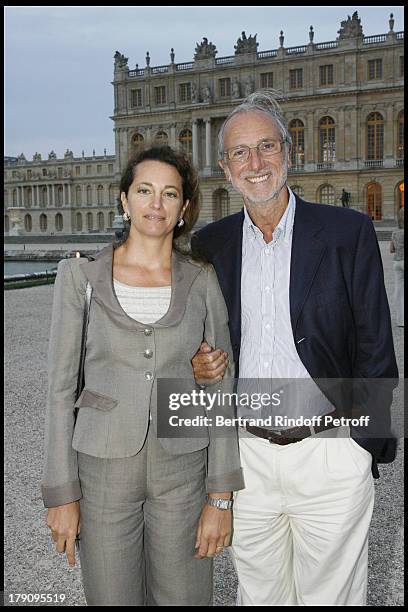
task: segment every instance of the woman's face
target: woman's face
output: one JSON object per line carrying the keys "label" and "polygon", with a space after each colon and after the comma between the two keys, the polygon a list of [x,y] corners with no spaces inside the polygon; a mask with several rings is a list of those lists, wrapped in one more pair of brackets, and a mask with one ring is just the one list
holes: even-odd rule
{"label": "woman's face", "polygon": [[129,189],[127,197],[124,192],[120,193],[123,209],[130,215],[132,228],[145,235],[156,237],[164,237],[173,231],[178,220],[182,217],[189,202],[183,202],[182,180],[180,175],[175,167],[161,161],[145,160],[137,165],[134,172],[134,179]]}

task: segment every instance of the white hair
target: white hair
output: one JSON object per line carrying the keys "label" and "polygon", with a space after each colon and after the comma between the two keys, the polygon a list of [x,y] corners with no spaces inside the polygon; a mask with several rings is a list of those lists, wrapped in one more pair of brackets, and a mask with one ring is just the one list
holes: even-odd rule
{"label": "white hair", "polygon": [[278,98],[283,96],[277,90],[271,89],[260,89],[247,96],[242,103],[233,109],[229,114],[223,123],[218,134],[218,157],[221,161],[224,157],[224,134],[226,126],[230,119],[235,115],[241,112],[245,112],[257,110],[267,113],[275,122],[282,136],[284,143],[291,145],[292,142],[290,134],[285,124],[280,106],[278,102]]}

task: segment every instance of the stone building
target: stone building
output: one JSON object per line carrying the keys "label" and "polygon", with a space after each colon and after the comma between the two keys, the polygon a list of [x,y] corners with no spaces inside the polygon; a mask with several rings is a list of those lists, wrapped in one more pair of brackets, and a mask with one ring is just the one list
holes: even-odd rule
{"label": "stone building", "polygon": [[284,33],[280,32],[278,48],[259,52],[256,34],[248,36],[242,31],[231,56],[217,58],[216,45],[205,37],[196,47],[193,62],[175,63],[175,52],[171,50],[169,64],[151,67],[149,51],[144,68],[129,69],[128,59],[117,50],[114,59],[114,112],[115,156],[73,158],[73,153],[67,150],[63,160],[57,160],[52,152],[45,162],[37,154],[31,163],[23,157],[5,160],[5,230],[12,232],[20,222],[20,233],[75,233],[106,229],[113,224],[120,175],[130,155],[140,148],[156,143],[166,143],[187,152],[199,170],[201,178],[202,208],[199,223],[203,224],[239,210],[242,206],[242,199],[225,180],[217,161],[217,134],[223,121],[232,108],[255,89],[266,87],[280,91],[282,108],[293,142],[288,184],[301,196],[310,201],[351,207],[367,213],[375,220],[393,221],[404,202],[403,164],[404,156],[404,112],[403,97],[404,65],[403,32],[394,32],[394,20],[391,13],[387,34],[365,37],[360,20],[356,12],[341,23],[337,39],[315,44],[313,26],[308,33],[309,41],[306,45],[288,48],[284,46]]}

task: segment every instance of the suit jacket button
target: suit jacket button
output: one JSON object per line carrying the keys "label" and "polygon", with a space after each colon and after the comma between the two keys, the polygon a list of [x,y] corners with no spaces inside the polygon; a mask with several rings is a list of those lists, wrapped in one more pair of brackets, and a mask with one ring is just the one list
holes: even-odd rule
{"label": "suit jacket button", "polygon": [[149,349],[146,349],[144,352],[144,357],[149,359],[152,358],[153,354],[153,351]]}
{"label": "suit jacket button", "polygon": [[145,378],[148,380],[152,380],[153,378],[153,373],[149,371],[146,371],[144,374]]}
{"label": "suit jacket button", "polygon": [[152,329],[150,328],[145,328],[144,331],[144,335],[146,336],[150,336],[152,333]]}

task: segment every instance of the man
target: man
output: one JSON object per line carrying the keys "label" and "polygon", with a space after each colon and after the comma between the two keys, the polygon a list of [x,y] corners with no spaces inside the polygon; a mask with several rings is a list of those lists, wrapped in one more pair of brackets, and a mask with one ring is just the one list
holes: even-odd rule
{"label": "man", "polygon": [[[291,140],[272,92],[266,89],[252,94],[229,114],[219,133],[219,162],[227,178],[243,197],[244,210],[203,228],[192,239],[193,251],[213,263],[227,304],[234,357],[238,379],[303,379],[319,386],[317,405],[308,407],[320,414],[347,410],[351,395],[342,388],[339,393],[323,383],[329,379],[390,381],[398,377],[380,254],[373,225],[367,216],[350,209],[306,203],[287,187]],[[376,462],[393,460],[393,440],[368,439],[344,437],[344,427],[302,427],[273,432],[262,427],[240,429],[240,450],[246,488],[235,495],[232,555],[239,579],[238,605],[365,605],[367,581],[367,540],[374,499],[373,476],[378,477]],[[226,360],[222,347],[210,347],[204,343],[193,360],[196,381],[219,381],[223,375]],[[367,396],[366,389],[352,390],[353,402]],[[384,397],[390,404],[390,387],[385,383]]]}

